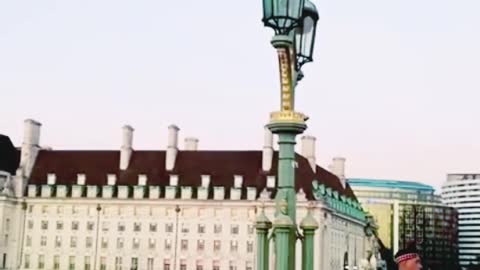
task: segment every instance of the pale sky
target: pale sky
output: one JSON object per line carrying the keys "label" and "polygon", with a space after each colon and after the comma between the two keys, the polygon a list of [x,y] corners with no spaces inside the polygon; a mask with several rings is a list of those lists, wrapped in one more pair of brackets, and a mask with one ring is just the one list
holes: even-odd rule
{"label": "pale sky", "polygon": [[[194,136],[200,138],[199,149],[262,149],[263,126],[268,120],[268,112],[279,109],[279,84],[276,54],[269,42],[273,32],[261,24],[262,7],[260,0],[227,1],[223,0],[195,1],[138,0],[26,1],[0,1],[0,132],[10,136],[16,146],[21,144],[24,118],[32,118],[42,122],[41,144],[58,149],[120,149],[121,125],[130,124],[135,128],[134,149],[166,149],[167,125],[174,123],[181,127],[181,137]],[[307,134],[317,136],[317,154],[320,165],[326,167],[333,155],[347,157],[347,176],[421,181],[439,188],[448,172],[480,172],[480,21],[478,0],[410,0],[396,1],[374,0],[314,0],[320,14],[314,62],[304,67],[305,77],[297,88],[296,109],[309,115]]]}

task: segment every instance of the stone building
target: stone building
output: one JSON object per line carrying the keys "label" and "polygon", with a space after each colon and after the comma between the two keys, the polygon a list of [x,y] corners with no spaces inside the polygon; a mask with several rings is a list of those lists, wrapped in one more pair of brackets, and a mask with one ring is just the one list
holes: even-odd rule
{"label": "stone building", "polygon": [[[173,125],[168,128],[168,139],[165,150],[133,150],[133,128],[126,126],[122,128],[122,147],[118,150],[105,151],[91,150],[59,150],[45,149],[40,146],[40,123],[26,119],[24,139],[20,149],[15,148],[7,136],[0,137],[0,180],[2,187],[0,198],[0,269],[106,269],[219,270],[255,270],[256,239],[254,225],[257,209],[261,204],[265,205],[267,215],[273,219],[277,176],[277,152],[273,149],[273,135],[266,129],[263,149],[258,151],[198,151],[198,139],[186,137],[184,150],[179,150],[179,128]],[[368,244],[364,231],[366,221],[364,212],[343,175],[343,165],[337,161],[335,171],[339,172],[340,178],[317,165],[315,159],[315,137],[303,136],[301,154],[297,154],[295,166],[299,221],[306,215],[307,207],[313,206],[313,213],[320,226],[315,236],[315,269],[342,269],[345,256],[353,270],[367,254]],[[298,258],[301,248],[297,248]]]}

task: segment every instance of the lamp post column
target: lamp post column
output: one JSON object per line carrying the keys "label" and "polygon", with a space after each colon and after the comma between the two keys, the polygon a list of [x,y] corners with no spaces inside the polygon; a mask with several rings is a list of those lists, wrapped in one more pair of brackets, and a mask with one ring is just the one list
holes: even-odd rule
{"label": "lamp post column", "polygon": [[[294,66],[294,59],[292,59],[293,43],[293,38],[289,35],[276,35],[272,41],[272,45],[277,49],[279,61],[281,92],[281,110],[270,114],[270,122],[267,126],[273,133],[278,135],[279,154],[278,163],[278,183],[276,197],[276,215],[277,219],[282,216],[287,216],[292,224],[286,227],[277,228],[274,221],[274,228],[276,244],[277,269],[280,270],[285,259],[289,269],[295,269],[295,248],[297,235],[296,231],[296,202],[295,179],[295,152],[296,136],[302,133],[307,127],[305,123],[307,117],[301,113],[294,111],[294,86],[292,77]],[[288,229],[288,239],[285,241],[278,239],[278,234]],[[282,213],[282,207],[285,208]]]}
{"label": "lamp post column", "polygon": [[314,270],[314,238],[315,230],[317,230],[319,226],[317,221],[313,217],[311,211],[314,206],[311,203],[308,207],[308,213],[301,222],[300,225],[303,231],[302,255],[302,270]]}
{"label": "lamp post column", "polygon": [[260,214],[257,216],[256,221],[257,247],[257,270],[269,270],[269,241],[268,237],[269,231],[273,225],[270,221],[266,216],[264,212],[264,207],[262,204]]}

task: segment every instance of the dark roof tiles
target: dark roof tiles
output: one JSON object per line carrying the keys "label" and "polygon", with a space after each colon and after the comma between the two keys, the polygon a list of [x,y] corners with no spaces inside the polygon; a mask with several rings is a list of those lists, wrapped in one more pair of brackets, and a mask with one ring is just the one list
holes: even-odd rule
{"label": "dark roof tiles", "polygon": [[[262,151],[179,151],[176,158],[175,167],[172,171],[165,171],[165,151],[134,151],[127,170],[119,170],[120,151],[77,151],[41,150],[34,165],[30,184],[47,184],[47,174],[56,173],[56,184],[71,185],[76,184],[78,174],[86,174],[86,185],[107,185],[107,174],[115,174],[117,178],[116,185],[136,185],[138,181],[138,175],[143,174],[147,176],[149,185],[169,186],[169,175],[179,175],[179,186],[188,186],[197,187],[201,185],[201,175],[210,175],[210,186],[225,186],[226,198],[234,184],[234,175],[241,175],[243,179],[243,189],[256,186],[258,193],[265,188],[267,175],[277,175],[278,152],[274,153],[272,168],[269,172],[262,171]],[[308,199],[313,199],[312,186],[312,181],[315,180],[355,200],[355,196],[349,186],[344,189],[336,176],[317,165],[316,174],[312,171],[307,159],[297,154],[296,159],[298,166],[295,172],[296,176],[296,190],[303,189]],[[242,192],[243,199],[246,192]]]}

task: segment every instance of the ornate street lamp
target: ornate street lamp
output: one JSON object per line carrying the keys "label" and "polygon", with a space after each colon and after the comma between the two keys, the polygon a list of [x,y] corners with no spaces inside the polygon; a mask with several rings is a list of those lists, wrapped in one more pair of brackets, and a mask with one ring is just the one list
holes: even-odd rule
{"label": "ornate street lamp", "polygon": [[314,4],[308,0],[306,0],[303,12],[302,20],[295,30],[295,39],[296,61],[296,68],[297,72],[300,71],[301,67],[306,63],[313,61],[313,53],[315,40],[315,36],[317,24],[319,17],[317,10]]}
{"label": "ornate street lamp", "polygon": [[275,269],[280,270],[295,270],[295,247],[297,239],[301,239],[303,247],[302,251],[302,270],[313,270],[313,260],[314,256],[313,247],[314,233],[318,226],[314,218],[310,212],[300,225],[303,235],[298,231],[296,212],[295,169],[293,165],[296,161],[295,154],[296,135],[300,134],[307,128],[306,121],[308,117],[301,113],[295,111],[295,85],[303,75],[300,70],[302,65],[312,61],[313,49],[318,13],[314,5],[307,0],[263,0],[263,20],[264,25],[273,29],[275,34],[271,42],[277,51],[279,63],[281,92],[280,111],[272,112],[270,116],[270,121],[267,126],[271,132],[278,135],[279,152],[278,167],[278,177],[277,192],[275,197],[276,205],[275,221],[271,224],[273,236],[267,237],[270,230],[269,223],[263,214],[257,217],[257,236],[259,240],[257,266],[258,270],[268,270],[268,248],[270,244],[270,239],[275,239]]}
{"label": "ornate street lamp", "polygon": [[303,10],[305,0],[263,0],[263,21],[265,26],[270,27],[274,30],[276,34],[286,35],[293,29],[299,25]]}

